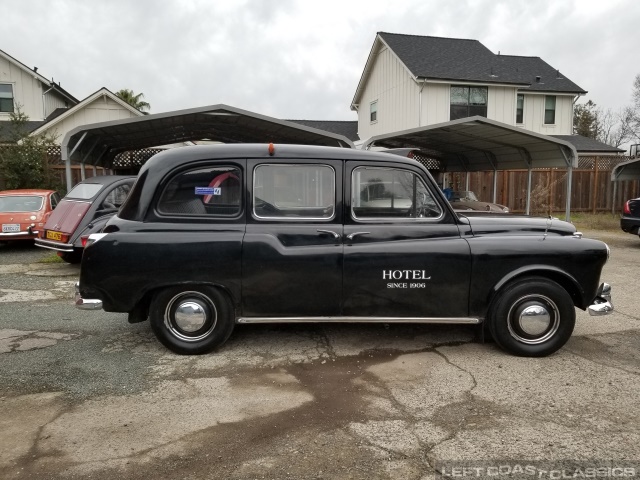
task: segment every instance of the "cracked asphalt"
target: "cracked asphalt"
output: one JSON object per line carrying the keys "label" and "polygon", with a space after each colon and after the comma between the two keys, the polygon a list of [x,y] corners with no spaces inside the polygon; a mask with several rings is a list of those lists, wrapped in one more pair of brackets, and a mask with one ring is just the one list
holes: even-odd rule
{"label": "cracked asphalt", "polygon": [[469,327],[403,325],[338,325],[238,326],[228,343],[217,353],[189,358],[172,354],[156,341],[147,322],[129,326],[125,315],[100,312],[83,312],[72,308],[71,287],[78,275],[77,266],[37,263],[51,252],[12,243],[0,247],[0,478],[35,479],[210,479],[281,478],[304,479],[431,479],[438,463],[449,461],[559,461],[628,463],[640,461],[640,313],[638,291],[640,240],[629,234],[584,232],[608,242],[613,253],[602,278],[612,285],[615,313],[606,317],[590,317],[580,310],[574,336],[560,352],[543,359],[518,358],[505,354],[492,343],[479,343]]}

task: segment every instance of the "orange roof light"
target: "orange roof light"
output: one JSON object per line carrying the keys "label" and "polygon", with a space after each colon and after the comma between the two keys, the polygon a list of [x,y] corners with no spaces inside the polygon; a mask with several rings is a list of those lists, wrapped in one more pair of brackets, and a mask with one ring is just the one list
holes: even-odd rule
{"label": "orange roof light", "polygon": [[270,143],[268,147],[268,151],[270,156],[273,156],[275,152],[275,148],[273,143]]}

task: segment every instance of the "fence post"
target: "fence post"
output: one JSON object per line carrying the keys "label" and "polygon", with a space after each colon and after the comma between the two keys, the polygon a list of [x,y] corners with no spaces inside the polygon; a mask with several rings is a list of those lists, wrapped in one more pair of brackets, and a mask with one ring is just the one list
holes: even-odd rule
{"label": "fence post", "polygon": [[597,181],[598,175],[598,163],[599,157],[594,157],[594,162],[592,176],[593,181],[592,194],[592,213],[595,214],[597,210],[598,190],[599,190]]}

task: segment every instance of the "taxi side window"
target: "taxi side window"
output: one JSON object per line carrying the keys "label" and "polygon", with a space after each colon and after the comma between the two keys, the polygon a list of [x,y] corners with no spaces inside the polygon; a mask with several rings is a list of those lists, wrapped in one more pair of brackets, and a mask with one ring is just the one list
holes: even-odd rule
{"label": "taxi side window", "polygon": [[335,172],[332,167],[325,165],[281,165],[269,164],[257,166],[254,171],[253,194],[253,212],[255,217],[263,219],[291,219],[330,220],[335,216]]}
{"label": "taxi side window", "polygon": [[237,216],[241,210],[241,173],[238,168],[227,166],[217,166],[190,170],[177,175],[167,184],[158,203],[157,211],[162,214],[179,215],[220,216]]}
{"label": "taxi side window", "polygon": [[351,204],[352,216],[356,219],[415,219],[440,217],[442,211],[421,178],[413,172],[399,169],[372,167],[360,167],[353,170],[352,175],[352,193]]}

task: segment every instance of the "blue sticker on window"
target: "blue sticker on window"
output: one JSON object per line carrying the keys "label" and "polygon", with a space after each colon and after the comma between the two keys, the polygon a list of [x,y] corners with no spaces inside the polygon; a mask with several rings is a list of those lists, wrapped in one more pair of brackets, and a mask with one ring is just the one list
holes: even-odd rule
{"label": "blue sticker on window", "polygon": [[221,195],[221,188],[219,187],[195,187],[195,194],[198,195]]}

